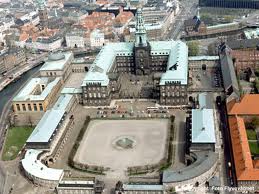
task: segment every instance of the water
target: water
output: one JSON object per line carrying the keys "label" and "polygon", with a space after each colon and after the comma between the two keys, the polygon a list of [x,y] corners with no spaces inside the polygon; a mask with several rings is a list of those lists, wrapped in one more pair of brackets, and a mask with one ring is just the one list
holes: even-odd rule
{"label": "water", "polygon": [[15,82],[13,82],[11,83],[0,92],[0,116],[2,113],[3,109],[5,105],[9,100],[11,98],[12,98],[15,93],[19,90],[20,90],[23,85],[34,73],[38,71],[41,66],[40,64],[39,66],[35,67],[32,69],[28,71],[22,75],[21,75],[20,79],[19,79]]}

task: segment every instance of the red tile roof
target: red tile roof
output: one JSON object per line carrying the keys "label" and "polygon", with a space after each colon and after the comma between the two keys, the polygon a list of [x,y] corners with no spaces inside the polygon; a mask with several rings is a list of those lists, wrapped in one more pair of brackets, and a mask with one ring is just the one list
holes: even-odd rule
{"label": "red tile roof", "polygon": [[248,116],[259,115],[259,94],[245,94],[239,102],[235,102],[235,100],[231,101],[227,104],[228,114],[229,116],[228,121],[229,123],[233,154],[237,179],[240,181],[259,180],[259,160],[252,160],[249,144],[247,137],[244,119],[242,116]]}
{"label": "red tile roof", "polygon": [[246,94],[241,98],[240,102],[234,102],[234,100],[230,101],[227,105],[228,113],[230,115],[259,115],[259,94]]}
{"label": "red tile roof", "polygon": [[248,141],[244,122],[243,118],[236,116],[229,116],[229,122],[231,138],[233,155],[234,155],[234,160],[236,172],[237,180],[259,180],[259,169],[254,166],[254,163],[258,163],[258,161],[254,162],[251,157],[251,154]]}

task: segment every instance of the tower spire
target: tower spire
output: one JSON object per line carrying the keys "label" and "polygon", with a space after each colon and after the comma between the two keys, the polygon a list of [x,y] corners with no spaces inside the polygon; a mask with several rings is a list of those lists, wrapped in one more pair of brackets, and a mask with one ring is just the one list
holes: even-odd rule
{"label": "tower spire", "polygon": [[144,21],[141,8],[138,8],[136,15],[136,23],[135,30],[136,28],[135,35],[135,46],[147,46],[147,38],[146,31],[144,23]]}

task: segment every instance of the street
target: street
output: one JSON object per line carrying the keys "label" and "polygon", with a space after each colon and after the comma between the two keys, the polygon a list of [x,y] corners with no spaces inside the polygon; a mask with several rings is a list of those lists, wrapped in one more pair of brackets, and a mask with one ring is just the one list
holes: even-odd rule
{"label": "street", "polygon": [[[221,161],[224,166],[225,164],[225,169],[226,169],[228,185],[235,186],[237,185],[236,181],[236,177],[234,164],[234,160],[233,156],[232,149],[231,141],[229,128],[227,122],[228,124],[226,109],[225,103],[223,100],[220,105],[218,107],[220,114],[220,126],[222,133],[224,149],[225,161]],[[228,162],[231,162],[231,167],[228,166]],[[230,178],[230,174],[232,175]]]}
{"label": "street", "polygon": [[171,28],[171,32],[168,33],[168,38],[171,39],[175,39],[173,40],[179,39],[180,35],[181,35],[180,32],[182,32],[184,21],[191,18],[196,15],[197,10],[197,6],[198,2],[197,0],[194,1],[188,0],[184,1],[181,1],[181,13],[175,17],[175,21],[172,27]]}

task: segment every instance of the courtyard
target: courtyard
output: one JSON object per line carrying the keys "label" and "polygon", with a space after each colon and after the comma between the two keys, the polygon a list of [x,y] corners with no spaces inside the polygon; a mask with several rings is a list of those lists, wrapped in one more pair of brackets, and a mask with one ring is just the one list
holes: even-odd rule
{"label": "courtyard", "polygon": [[108,168],[112,171],[123,173],[128,167],[159,163],[165,156],[166,150],[167,149],[166,144],[168,129],[170,122],[168,119],[155,119],[149,120],[92,120],[89,124],[86,132],[82,140],[74,158],[74,161],[84,164],[102,166]]}

